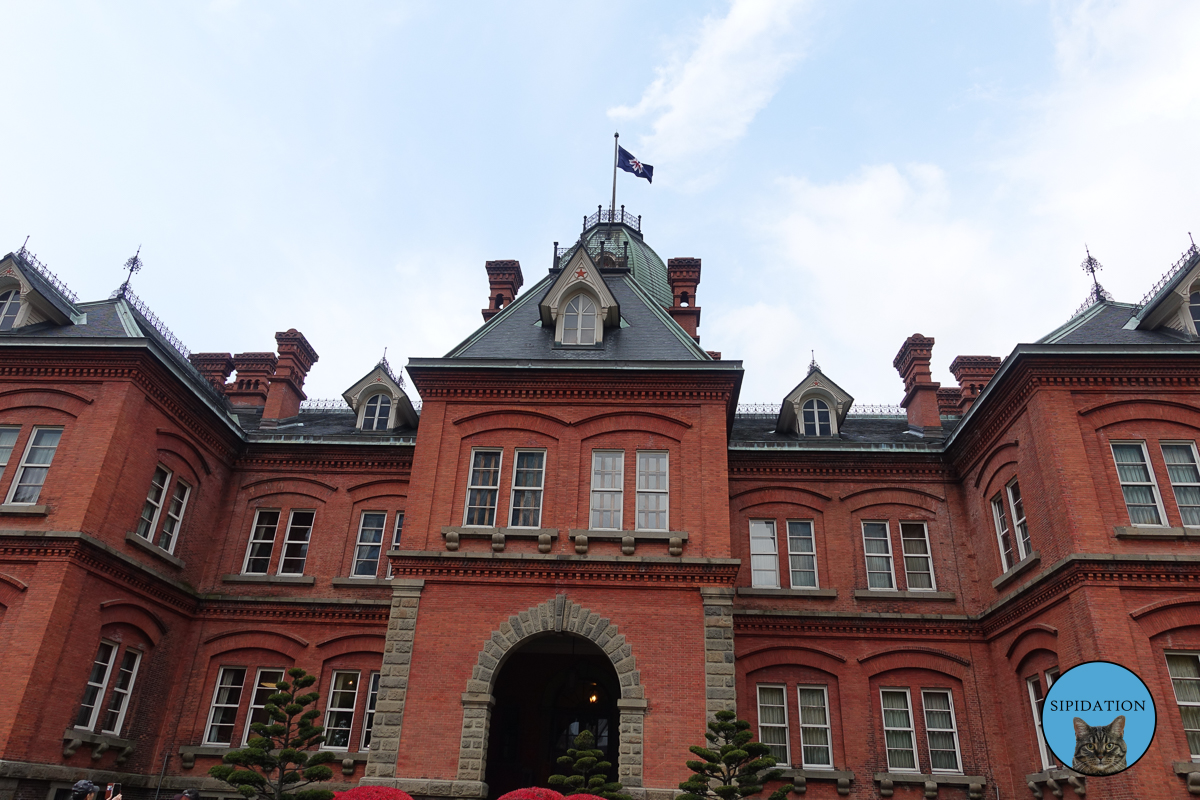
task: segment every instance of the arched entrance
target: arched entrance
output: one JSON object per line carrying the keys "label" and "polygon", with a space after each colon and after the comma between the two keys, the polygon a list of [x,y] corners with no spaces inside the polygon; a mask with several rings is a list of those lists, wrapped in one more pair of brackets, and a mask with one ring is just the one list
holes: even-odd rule
{"label": "arched entrance", "polygon": [[485,781],[493,798],[517,788],[548,785],[548,776],[560,771],[555,761],[573,746],[575,736],[586,728],[596,736],[597,746],[614,766],[609,777],[616,778],[619,722],[617,702],[620,695],[619,678],[607,654],[587,638],[560,631],[529,639],[509,654],[495,679]]}

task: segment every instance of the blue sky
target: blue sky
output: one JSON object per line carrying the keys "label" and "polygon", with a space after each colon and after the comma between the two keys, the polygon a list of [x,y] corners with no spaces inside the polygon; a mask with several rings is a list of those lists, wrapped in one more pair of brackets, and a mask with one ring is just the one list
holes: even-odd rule
{"label": "blue sky", "polygon": [[335,397],[369,369],[387,346],[391,363],[443,354],[477,327],[487,294],[484,260],[517,258],[531,286],[548,266],[552,241],[573,241],[583,215],[610,198],[612,133],[657,171],[654,185],[620,174],[617,201],[644,218],[645,239],[662,255],[703,258],[701,345],[746,363],[742,402],[778,402],[803,375],[812,350],[827,373],[862,403],[897,403],[903,387],[890,363],[904,338],[915,331],[935,337],[934,378],[954,385],[946,367],[956,354],[1003,355],[1061,325],[1087,296],[1083,244],[1106,266],[1099,279],[1120,300],[1137,301],[1199,233],[1200,4],[1139,2],[687,2],[650,4],[612,1],[603,4],[507,3],[0,3],[7,59],[0,80],[7,111],[0,138],[0,253],[23,243],[85,299],[105,298],[122,280],[121,265],[140,244],[146,266],[133,288],[195,352],[270,350],[275,330],[299,328],[322,356],[306,384],[310,397]]}

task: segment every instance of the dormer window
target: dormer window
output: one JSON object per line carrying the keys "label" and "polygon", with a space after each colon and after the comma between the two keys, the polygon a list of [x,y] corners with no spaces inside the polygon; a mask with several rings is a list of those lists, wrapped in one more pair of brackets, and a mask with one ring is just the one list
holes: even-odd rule
{"label": "dormer window", "polygon": [[805,436],[832,436],[832,429],[830,411],[829,406],[822,400],[813,398],[806,401],[803,405],[803,432]]}
{"label": "dormer window", "polygon": [[[1200,287],[1193,285],[1193,290],[1189,296],[1189,309],[1194,328],[1200,332]],[[1,324],[0,329],[6,329]]]}
{"label": "dormer window", "polygon": [[0,293],[0,331],[8,331],[12,329],[16,318],[20,308],[20,290],[16,288]]}
{"label": "dormer window", "polygon": [[570,300],[565,308],[562,338],[562,344],[594,345],[596,340],[596,314],[595,305],[590,298],[583,294],[579,294]]}
{"label": "dormer window", "polygon": [[369,399],[366,404],[361,429],[365,431],[380,431],[387,430],[391,405],[391,400],[389,396],[382,394],[376,394]]}

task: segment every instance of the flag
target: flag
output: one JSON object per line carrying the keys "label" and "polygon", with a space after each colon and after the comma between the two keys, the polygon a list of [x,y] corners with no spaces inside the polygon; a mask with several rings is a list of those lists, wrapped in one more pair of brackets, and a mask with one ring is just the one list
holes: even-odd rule
{"label": "flag", "polygon": [[653,166],[641,162],[634,157],[627,151],[623,148],[618,147],[618,159],[617,166],[621,169],[646,179],[648,182],[652,183],[653,170]]}

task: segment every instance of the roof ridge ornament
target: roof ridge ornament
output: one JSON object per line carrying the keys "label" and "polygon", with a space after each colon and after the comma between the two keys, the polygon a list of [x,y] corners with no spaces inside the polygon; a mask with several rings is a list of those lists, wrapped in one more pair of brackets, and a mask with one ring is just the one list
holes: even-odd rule
{"label": "roof ridge ornament", "polygon": [[810,373],[821,370],[819,365],[815,359],[815,350],[810,350],[811,355],[812,353],[812,358],[808,369]]}
{"label": "roof ridge ornament", "polygon": [[1104,268],[1101,263],[1090,254],[1090,250],[1085,242],[1085,250],[1086,256],[1081,265],[1081,269],[1093,278],[1093,286],[1084,302],[1070,317],[1073,318],[1094,305],[1105,302],[1110,302],[1114,300],[1113,295],[1103,288],[1096,277],[1096,273]]}
{"label": "roof ridge ornament", "polygon": [[119,294],[123,296],[128,289],[133,274],[140,272],[144,264],[140,258],[140,243],[134,256],[130,258],[125,262],[124,267],[128,272],[127,277],[119,289]]}

